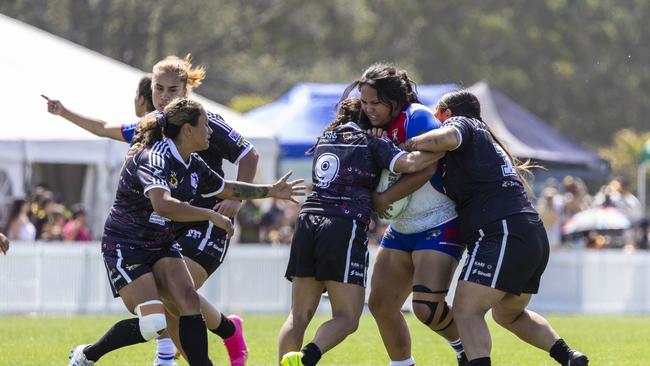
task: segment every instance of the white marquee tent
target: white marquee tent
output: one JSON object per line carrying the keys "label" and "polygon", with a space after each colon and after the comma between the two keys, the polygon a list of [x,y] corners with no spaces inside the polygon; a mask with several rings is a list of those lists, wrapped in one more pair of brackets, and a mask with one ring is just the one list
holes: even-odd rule
{"label": "white marquee tent", "polygon": [[[0,39],[0,46],[5,56],[0,59],[0,66],[5,72],[0,119],[0,198],[6,203],[11,197],[24,195],[26,184],[40,183],[30,180],[35,165],[52,164],[75,164],[85,167],[78,172],[85,172],[83,177],[69,177],[71,181],[79,181],[80,197],[90,215],[94,233],[98,234],[112,201],[123,156],[128,146],[124,143],[96,137],[59,117],[50,115],[40,94],[59,99],[70,109],[115,123],[134,121],[133,100],[138,81],[144,72],[53,35],[0,14],[0,34],[6,35]],[[254,144],[260,156],[258,179],[267,182],[275,179],[278,145],[272,132],[246,123],[239,114],[207,99],[194,95],[210,111],[221,114],[226,121]],[[234,179],[235,167],[225,164],[226,178]]]}

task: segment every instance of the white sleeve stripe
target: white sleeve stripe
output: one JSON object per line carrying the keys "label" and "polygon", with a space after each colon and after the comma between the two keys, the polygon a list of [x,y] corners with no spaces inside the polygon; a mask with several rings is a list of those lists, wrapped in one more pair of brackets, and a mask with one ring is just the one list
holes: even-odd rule
{"label": "white sleeve stripe", "polygon": [[253,145],[249,143],[245,150],[238,156],[234,163],[235,164],[239,164],[240,160],[245,156],[253,149]]}
{"label": "white sleeve stripe", "polygon": [[407,153],[408,152],[402,151],[401,152],[394,156],[389,165],[389,170],[393,173],[398,173],[394,171],[394,167],[396,163],[397,160],[403,155]]}
{"label": "white sleeve stripe", "polygon": [[145,187],[143,194],[146,196],[144,197],[148,197],[147,192],[152,189],[157,188],[161,188],[171,193],[170,189],[169,188],[166,184],[157,184],[153,183]]}
{"label": "white sleeve stripe", "polygon": [[207,198],[215,196],[219,194],[224,190],[225,186],[225,182],[223,179],[222,182],[221,187],[217,190],[206,194],[202,194],[200,195],[204,198]]}
{"label": "white sleeve stripe", "polygon": [[209,121],[219,126],[227,132],[230,132],[233,128],[227,124],[222,117],[217,114],[210,112],[208,112],[208,117]]}
{"label": "white sleeve stripe", "polygon": [[461,146],[462,142],[462,134],[460,130],[457,127],[453,126],[448,126],[451,128],[456,132],[459,142],[457,146],[449,150],[450,151],[456,150],[457,149]]}

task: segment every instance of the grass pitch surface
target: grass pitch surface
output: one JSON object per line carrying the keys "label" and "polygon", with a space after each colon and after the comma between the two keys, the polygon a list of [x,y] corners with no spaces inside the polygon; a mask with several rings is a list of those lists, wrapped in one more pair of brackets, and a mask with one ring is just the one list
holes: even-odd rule
{"label": "grass pitch surface", "polygon": [[[77,344],[94,342],[121,317],[107,316],[40,317],[0,316],[0,366],[60,366],[67,365],[70,348]],[[594,366],[612,366],[650,365],[650,316],[548,316],[555,328],[570,345],[586,353]],[[324,355],[319,365],[387,365],[389,361],[372,317],[364,314],[358,331],[336,348]],[[244,332],[250,349],[249,366],[276,365],[277,334],[284,320],[284,315],[244,315]],[[546,353],[528,346],[511,334],[489,321],[493,338],[493,364],[503,366],[552,366],[556,364]],[[411,315],[407,315],[413,342],[413,354],[418,365],[456,366],[454,354],[444,340],[428,330]],[[103,358],[96,365],[147,366],[152,364],[156,344],[150,342],[114,351]],[[217,337],[209,333],[210,355],[216,365],[229,365],[225,349]],[[310,339],[318,325],[327,318],[323,315],[317,315],[307,333],[306,342]],[[187,365],[184,361],[178,361],[180,366]]]}

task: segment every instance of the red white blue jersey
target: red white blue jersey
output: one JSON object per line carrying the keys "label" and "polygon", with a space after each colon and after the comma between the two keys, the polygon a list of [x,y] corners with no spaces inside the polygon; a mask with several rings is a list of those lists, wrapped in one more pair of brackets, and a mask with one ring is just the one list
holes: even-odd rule
{"label": "red white blue jersey", "polygon": [[[222,177],[224,176],[223,167],[223,160],[226,159],[234,164],[238,164],[241,159],[253,148],[252,144],[233,128],[218,114],[206,111],[212,132],[210,137],[208,149],[196,153],[208,164],[209,167]],[[220,199],[215,196],[204,198],[197,198],[193,203],[194,206],[212,209]],[[121,127],[122,135],[127,142],[132,143],[138,123],[126,124]],[[207,221],[199,223],[176,223],[177,230],[184,232],[191,226],[197,230],[204,232],[208,225]],[[213,231],[223,231],[218,228],[214,228]],[[221,233],[225,236],[225,231]]]}
{"label": "red white blue jersey", "polygon": [[[438,169],[429,182],[413,193],[406,208],[391,223],[391,228],[400,233],[406,234],[417,233],[440,225],[457,217],[454,202],[446,196],[443,184],[444,159],[439,162]],[[413,103],[406,106],[403,110],[388,127],[387,134],[395,144],[401,144],[411,138],[440,127],[439,122],[428,107],[418,103]]]}
{"label": "red white blue jersey", "polygon": [[175,236],[171,221],[155,212],[147,194],[151,189],[160,188],[169,191],[173,197],[181,201],[192,203],[201,196],[215,196],[223,190],[224,182],[223,178],[215,172],[196,154],[191,154],[187,162],[183,160],[172,140],[164,139],[127,157],[121,172],[115,200],[105,224],[101,250],[113,250],[113,245],[124,245],[141,248],[159,248],[171,245]]}
{"label": "red white blue jersey", "polygon": [[382,169],[387,169],[393,171],[394,165],[398,158],[405,153],[387,139],[372,137],[362,130],[353,122],[336,127],[333,131],[326,131],[318,139],[314,153],[312,179],[314,184],[313,190],[300,211],[325,215],[349,217],[368,225],[371,215],[371,194],[378,184]]}

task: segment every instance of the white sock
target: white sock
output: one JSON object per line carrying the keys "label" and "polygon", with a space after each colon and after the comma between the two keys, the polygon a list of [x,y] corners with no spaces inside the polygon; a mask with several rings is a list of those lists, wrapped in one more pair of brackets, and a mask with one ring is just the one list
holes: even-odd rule
{"label": "white sock", "polygon": [[412,356],[407,359],[399,361],[395,361],[391,360],[389,364],[389,366],[410,366],[415,364],[415,362]]}
{"label": "white sock", "polygon": [[171,365],[173,364],[174,357],[176,353],[176,348],[171,338],[161,338],[156,340],[157,350],[156,357],[159,363],[163,363]]}

